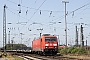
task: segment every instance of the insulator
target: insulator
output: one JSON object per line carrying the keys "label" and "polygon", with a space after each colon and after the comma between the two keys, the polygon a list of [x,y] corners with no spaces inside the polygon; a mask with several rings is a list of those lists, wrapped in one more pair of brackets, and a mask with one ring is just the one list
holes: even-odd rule
{"label": "insulator", "polygon": [[27,6],[26,14],[27,16],[28,11],[28,7]]}
{"label": "insulator", "polygon": [[62,22],[57,22],[60,23]]}
{"label": "insulator", "polygon": [[66,14],[67,16],[68,12],[68,10]]}
{"label": "insulator", "polygon": [[21,6],[19,3],[18,6]]}
{"label": "insulator", "polygon": [[40,11],[40,16],[41,14],[41,9]]}
{"label": "insulator", "polygon": [[26,16],[28,11],[28,9],[26,12]]}
{"label": "insulator", "polygon": [[74,15],[74,10],[72,15],[73,17]]}
{"label": "insulator", "polygon": [[52,12],[52,10],[50,13],[51,16]]}
{"label": "insulator", "polygon": [[30,29],[29,31],[31,31]]}
{"label": "insulator", "polygon": [[21,10],[18,12],[21,13]]}

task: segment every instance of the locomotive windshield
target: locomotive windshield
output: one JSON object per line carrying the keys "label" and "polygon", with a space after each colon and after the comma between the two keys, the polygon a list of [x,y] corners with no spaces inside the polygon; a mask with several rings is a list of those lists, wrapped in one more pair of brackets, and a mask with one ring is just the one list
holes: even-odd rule
{"label": "locomotive windshield", "polygon": [[56,41],[56,38],[45,38],[45,41]]}

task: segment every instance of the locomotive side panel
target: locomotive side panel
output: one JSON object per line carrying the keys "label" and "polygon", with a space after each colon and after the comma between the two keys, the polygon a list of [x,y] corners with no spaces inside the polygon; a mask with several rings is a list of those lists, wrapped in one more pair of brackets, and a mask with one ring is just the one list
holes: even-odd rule
{"label": "locomotive side panel", "polygon": [[45,39],[42,35],[41,40],[41,48],[43,52],[45,48]]}
{"label": "locomotive side panel", "polygon": [[38,40],[33,40],[32,43],[32,49],[33,51],[37,51],[41,50],[41,44],[40,39],[36,39]]}

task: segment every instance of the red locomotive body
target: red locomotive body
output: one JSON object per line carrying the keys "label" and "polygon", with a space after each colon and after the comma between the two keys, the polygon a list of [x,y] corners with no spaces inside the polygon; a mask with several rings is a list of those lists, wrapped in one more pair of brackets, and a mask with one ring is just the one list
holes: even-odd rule
{"label": "red locomotive body", "polygon": [[44,54],[49,54],[47,53],[52,54],[57,54],[58,50],[58,42],[57,37],[53,35],[54,36],[48,35],[42,35],[39,39],[35,40],[32,41],[32,51],[39,52],[37,53]]}

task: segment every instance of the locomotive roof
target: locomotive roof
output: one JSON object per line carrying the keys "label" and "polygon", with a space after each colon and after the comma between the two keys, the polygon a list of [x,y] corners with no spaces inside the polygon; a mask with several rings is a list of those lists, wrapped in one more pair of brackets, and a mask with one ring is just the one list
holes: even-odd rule
{"label": "locomotive roof", "polygon": [[42,37],[56,37],[56,35],[44,34],[40,37],[33,40],[44,38]]}
{"label": "locomotive roof", "polygon": [[56,35],[44,34],[41,36],[54,36]]}
{"label": "locomotive roof", "polygon": [[50,36],[50,34],[44,34],[41,36]]}

